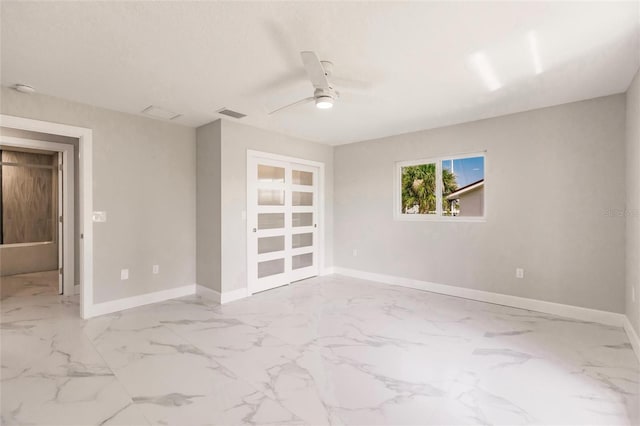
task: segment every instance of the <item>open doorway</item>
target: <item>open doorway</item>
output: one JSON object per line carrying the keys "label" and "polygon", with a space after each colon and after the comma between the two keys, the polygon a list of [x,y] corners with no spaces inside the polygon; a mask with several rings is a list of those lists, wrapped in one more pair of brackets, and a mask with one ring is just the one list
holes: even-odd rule
{"label": "open doorway", "polygon": [[[64,279],[64,296],[71,296],[80,292],[80,316],[86,319],[95,315],[93,307],[93,241],[92,210],[93,206],[92,129],[63,124],[0,114],[0,134],[3,144],[31,148],[63,152],[63,162],[68,166],[77,163],[72,172],[67,171],[67,176],[73,175],[76,186],[74,191],[77,196],[75,202],[76,211],[69,207],[69,214],[77,218],[77,222],[67,216],[68,223],[75,223],[74,227],[69,226],[64,229],[62,238],[69,242],[63,246],[70,249],[72,241],[75,251],[74,256],[65,255],[63,268],[73,270],[78,286],[72,280]],[[40,143],[52,139],[57,146],[41,147]],[[77,145],[65,143],[65,138],[77,140]],[[75,260],[75,265],[70,264],[71,259]],[[10,141],[17,137],[20,141]],[[63,277],[70,277],[69,273]],[[67,187],[68,192],[73,190]]]}
{"label": "open doorway", "polygon": [[2,298],[33,295],[72,295],[76,293],[76,283],[77,241],[75,237],[77,226],[75,216],[77,193],[74,173],[76,158],[74,152],[77,140],[34,132],[19,131],[3,128],[0,143],[0,258],[0,275],[2,279],[0,294]]}
{"label": "open doorway", "polygon": [[0,274],[2,281],[0,288],[0,298],[34,295],[50,295],[63,294],[63,221],[59,219],[62,215],[63,207],[62,152],[23,148],[15,146],[5,146],[0,144],[0,251],[3,259],[0,265]]}

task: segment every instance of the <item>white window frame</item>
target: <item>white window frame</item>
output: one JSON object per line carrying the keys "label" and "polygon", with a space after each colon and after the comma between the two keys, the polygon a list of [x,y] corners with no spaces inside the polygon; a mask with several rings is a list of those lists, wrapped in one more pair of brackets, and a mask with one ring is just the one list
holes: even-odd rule
{"label": "white window frame", "polygon": [[[487,189],[487,160],[486,151],[479,151],[481,152],[458,154],[454,154],[415,160],[400,161],[395,163],[394,178],[394,201],[393,205],[394,211],[394,219],[401,221],[421,221],[444,222],[486,222],[487,212],[487,205],[486,201]],[[473,158],[475,157],[483,157],[485,181],[483,216],[442,216],[442,160]],[[436,214],[408,214],[402,213],[402,167],[421,165],[431,163],[436,163]]]}

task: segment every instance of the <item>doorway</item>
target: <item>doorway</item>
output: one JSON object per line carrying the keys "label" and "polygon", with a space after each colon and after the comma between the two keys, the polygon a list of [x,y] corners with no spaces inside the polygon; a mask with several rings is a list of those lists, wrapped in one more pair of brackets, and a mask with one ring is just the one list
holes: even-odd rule
{"label": "doorway", "polygon": [[[92,220],[93,198],[93,176],[92,145],[93,134],[91,129],[63,124],[8,115],[0,114],[0,129],[11,129],[22,131],[37,132],[73,138],[78,139],[78,150],[77,154],[78,164],[78,195],[77,199],[78,211],[78,232],[79,236],[77,253],[78,257],[78,276],[80,296],[80,316],[85,319],[96,315],[93,305],[93,235]],[[66,295],[73,295],[71,288],[67,291],[65,286]],[[65,231],[64,238],[70,238]]]}
{"label": "doorway", "polygon": [[0,234],[0,251],[3,258],[1,274],[8,277],[3,278],[3,295],[49,294],[55,284],[57,288],[57,294],[69,296],[75,294],[74,259],[74,164],[73,145],[46,141],[7,136],[5,130],[0,140],[2,175],[2,198],[0,211],[2,230]]}
{"label": "doorway", "polygon": [[257,293],[318,275],[322,256],[321,221],[322,217],[321,178],[324,164],[304,160],[250,151],[247,158],[247,250],[247,271],[249,294]]}

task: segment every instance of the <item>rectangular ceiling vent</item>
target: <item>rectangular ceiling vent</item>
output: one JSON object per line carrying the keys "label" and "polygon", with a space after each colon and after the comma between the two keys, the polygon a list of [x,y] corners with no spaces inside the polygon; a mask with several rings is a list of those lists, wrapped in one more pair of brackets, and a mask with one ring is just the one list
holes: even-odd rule
{"label": "rectangular ceiling vent", "polygon": [[222,110],[216,111],[220,114],[225,115],[233,118],[240,119],[246,117],[246,114],[243,114],[226,108],[220,109]]}
{"label": "rectangular ceiling vent", "polygon": [[181,115],[153,105],[151,105],[143,110],[142,113],[153,118],[164,120],[172,120],[181,116]]}

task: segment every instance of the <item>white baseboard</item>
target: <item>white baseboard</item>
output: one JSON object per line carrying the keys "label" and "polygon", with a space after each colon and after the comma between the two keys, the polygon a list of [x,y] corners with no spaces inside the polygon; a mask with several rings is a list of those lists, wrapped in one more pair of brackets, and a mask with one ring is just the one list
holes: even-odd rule
{"label": "white baseboard", "polygon": [[201,285],[197,284],[196,287],[196,294],[202,298],[220,303],[221,298],[221,294],[217,291]]}
{"label": "white baseboard", "polygon": [[625,314],[624,319],[624,328],[628,336],[634,351],[639,361],[640,361],[640,339],[638,335],[632,325],[628,317]]}
{"label": "white baseboard", "polygon": [[[88,318],[129,309],[136,307],[168,300],[195,294],[196,292],[196,284],[191,284],[180,287],[154,292],[112,301],[95,304],[89,307],[85,307],[85,317]],[[89,308],[87,313],[87,308]]]}
{"label": "white baseboard", "polygon": [[417,280],[338,267],[334,267],[335,273],[356,278],[432,292],[442,294],[523,309],[566,317],[579,320],[604,324],[614,326],[623,327],[626,317],[622,314],[533,299],[459,287]]}
{"label": "white baseboard", "polygon": [[208,288],[200,285],[196,285],[196,294],[206,299],[222,304],[228,303],[237,300],[244,298],[249,296],[247,289],[243,288],[227,292],[220,293],[220,292]]}
{"label": "white baseboard", "polygon": [[223,304],[231,302],[248,297],[249,296],[248,289],[244,288],[239,289],[227,292],[224,292],[221,294],[220,303]]}

